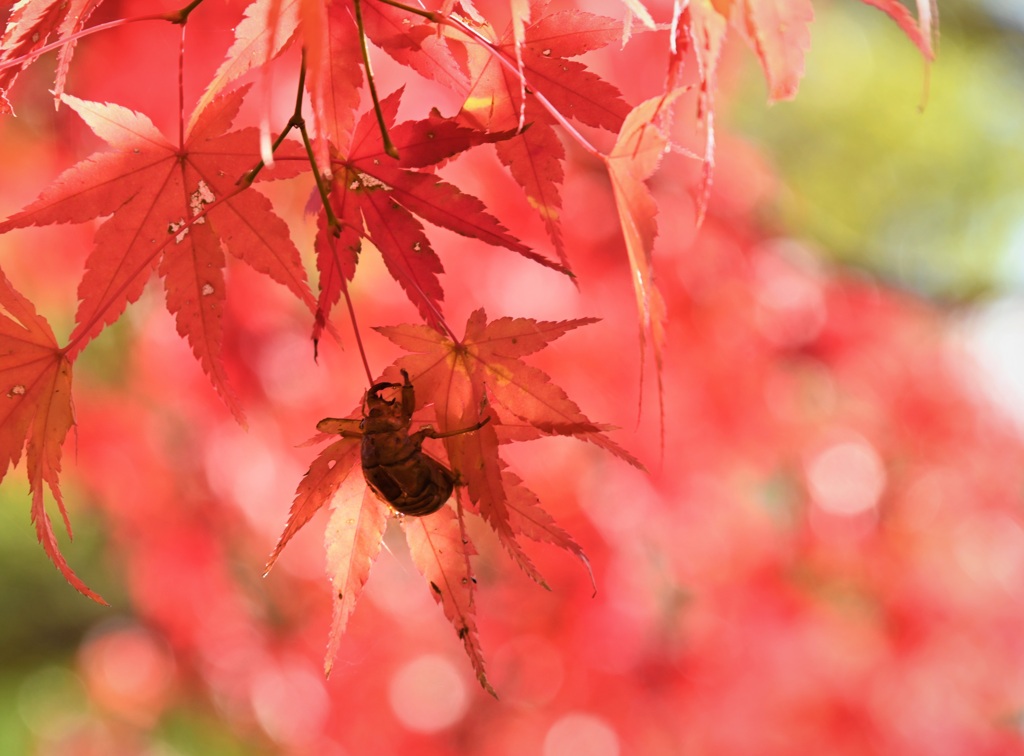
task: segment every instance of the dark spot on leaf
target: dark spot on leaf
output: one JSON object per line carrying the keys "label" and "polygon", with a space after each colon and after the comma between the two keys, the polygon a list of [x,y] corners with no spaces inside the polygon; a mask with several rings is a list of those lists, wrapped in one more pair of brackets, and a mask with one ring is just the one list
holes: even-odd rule
{"label": "dark spot on leaf", "polygon": [[458,631],[458,636],[461,640],[465,640],[469,633],[468,627],[463,626]]}
{"label": "dark spot on leaf", "polygon": [[437,584],[432,581],[431,580],[430,585],[432,590],[439,596],[443,593],[442,592],[440,588]]}

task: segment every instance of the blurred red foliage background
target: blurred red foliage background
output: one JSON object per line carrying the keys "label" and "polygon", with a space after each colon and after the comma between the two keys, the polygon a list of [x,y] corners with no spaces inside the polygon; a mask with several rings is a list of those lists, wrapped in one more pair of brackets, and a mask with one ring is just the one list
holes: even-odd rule
{"label": "blurred red foliage background", "polygon": [[[700,164],[670,155],[652,183],[661,207],[656,276],[668,306],[663,449],[651,370],[640,386],[635,304],[608,179],[591,157],[571,150],[562,228],[580,287],[503,251],[431,228],[446,268],[447,313],[453,324],[481,305],[493,317],[602,318],[534,357],[592,418],[622,426],[615,438],[649,465],[649,476],[578,440],[546,439],[513,448],[509,459],[560,524],[583,546],[595,571],[597,595],[576,559],[539,544],[529,549],[553,590],[543,591],[518,571],[489,532],[472,521],[481,641],[497,701],[480,691],[456,637],[411,564],[402,539],[389,532],[328,680],[321,671],[332,597],[323,573],[322,513],[295,538],[268,579],[259,578],[313,450],[299,447],[321,418],[358,403],[361,367],[342,319],[343,343],[325,341],[318,366],[311,361],[308,314],[283,291],[239,266],[230,269],[224,357],[250,419],[248,432],[236,425],[177,334],[155,287],[84,354],[75,389],[77,437],[65,463],[74,514],[91,509],[104,535],[101,563],[78,568],[90,582],[113,587],[116,619],[98,622],[78,643],[73,669],[88,697],[88,715],[33,732],[32,751],[42,753],[158,753],[160,744],[189,753],[169,724],[181,710],[202,710],[223,729],[220,752],[355,754],[1002,754],[1022,751],[1018,714],[1024,697],[1024,606],[1015,595],[1024,573],[1022,439],[988,405],[971,380],[972,366],[938,310],[924,300],[822,262],[814,250],[763,218],[777,185],[758,154],[722,134],[708,217],[696,231],[693,196]],[[175,32],[157,27],[119,29],[80,46],[73,75],[75,94],[144,110],[161,126],[174,123]],[[45,93],[48,71],[36,67],[19,82],[18,118],[0,122],[4,214],[25,205],[57,171],[97,146],[66,108],[55,115]],[[12,232],[0,248],[4,269],[65,333],[90,229],[63,227]],[[545,233],[491,154],[482,148],[443,169],[541,249]],[[415,323],[417,314],[379,263],[364,257],[353,290],[361,325]],[[197,95],[228,44],[238,4],[210,2],[202,33],[190,38],[186,86]],[[637,102],[659,89],[664,61],[635,46],[596,53],[589,60]],[[303,210],[310,186],[291,180],[266,189],[307,252],[315,229]],[[428,84],[407,90],[403,108],[422,114],[443,96]],[[381,367],[397,356],[388,341],[366,332],[369,361]],[[411,75],[382,59],[375,75],[395,86]],[[130,15],[140,3],[105,4],[110,17]]]}

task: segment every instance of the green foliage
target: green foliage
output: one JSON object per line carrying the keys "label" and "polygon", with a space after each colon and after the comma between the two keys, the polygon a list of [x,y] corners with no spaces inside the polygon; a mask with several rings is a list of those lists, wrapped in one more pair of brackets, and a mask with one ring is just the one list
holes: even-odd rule
{"label": "green foliage", "polygon": [[774,107],[766,114],[756,95],[736,97],[726,121],[772,153],[785,188],[777,202],[783,225],[812,237],[838,261],[869,268],[898,283],[929,294],[964,300],[997,286],[1024,208],[1024,149],[1019,128],[1024,121],[1024,78],[1013,50],[1021,41],[985,23],[977,8],[945,6],[941,53],[928,78],[917,51],[883,14],[855,3],[839,3],[819,9],[800,98]]}

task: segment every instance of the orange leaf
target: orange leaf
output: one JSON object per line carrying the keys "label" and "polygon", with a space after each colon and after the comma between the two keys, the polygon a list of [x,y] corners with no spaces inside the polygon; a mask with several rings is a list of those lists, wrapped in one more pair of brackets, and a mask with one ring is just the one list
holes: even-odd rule
{"label": "orange leaf", "polygon": [[761,62],[769,87],[769,99],[775,101],[794,98],[804,70],[804,55],[810,44],[809,25],[813,18],[813,7],[810,0],[744,0],[741,11],[744,30]]}
{"label": "orange leaf", "polygon": [[102,604],[107,603],[83,583],[61,555],[44,502],[44,485],[50,489],[70,537],[71,529],[59,485],[61,447],[69,430],[74,423],[71,401],[72,362],[63,349],[59,348],[49,324],[37,314],[32,304],[15,290],[4,274],[0,270],[0,482],[18,462],[24,449],[26,453],[26,469],[32,497],[31,511],[38,538],[44,550],[71,585],[88,597]]}
{"label": "orange leaf", "polygon": [[[59,39],[70,33],[77,23],[82,23],[98,4],[98,0],[23,0],[14,4],[0,40],[0,115],[13,113],[7,94],[19,73],[37,58],[31,54],[46,44],[50,35],[56,33]],[[69,61],[69,45],[63,49],[58,66],[58,90],[62,85],[64,72]]]}
{"label": "orange leaf", "polygon": [[651,260],[657,229],[656,219],[657,205],[644,181],[655,172],[668,145],[668,138],[656,121],[660,113],[669,109],[683,90],[677,89],[662,96],[651,98],[635,108],[626,119],[615,145],[605,160],[610,177],[631,270],[640,321],[641,371],[647,336],[651,336],[655,358],[661,408],[661,423],[664,428],[663,392],[661,383],[664,341],[664,301],[655,285]]}
{"label": "orange leaf", "polygon": [[537,351],[574,328],[594,321],[587,319],[559,322],[504,318],[488,323],[483,309],[470,314],[463,339],[458,342],[426,326],[408,325],[376,329],[400,346],[415,353],[396,360],[396,367],[407,370],[415,387],[418,407],[432,402],[438,430],[448,433],[474,425],[485,416],[491,421],[477,431],[445,437],[444,445],[453,469],[466,486],[474,510],[484,518],[526,573],[544,586],[544,582],[517,542],[517,534],[549,541],[583,557],[577,546],[555,528],[542,537],[543,526],[531,526],[529,522],[550,523],[550,517],[536,513],[528,498],[533,495],[518,487],[519,479],[507,472],[498,454],[500,443],[538,438],[543,435],[568,435],[592,442],[640,468],[640,462],[606,435],[609,426],[592,423],[547,375],[519,359]]}
{"label": "orange leaf", "polygon": [[318,0],[303,0],[300,16],[300,23],[306,50],[307,82],[322,156],[318,156],[326,166],[327,151],[324,145],[325,140],[335,145],[346,144],[351,137],[363,82],[358,32],[349,8],[340,3],[331,3],[326,7]]}
{"label": "orange leaf", "polygon": [[329,676],[340,641],[352,612],[366,582],[372,565],[379,553],[390,512],[359,476],[350,476],[334,499],[331,516],[325,532],[325,542],[327,557],[327,569],[334,589],[332,623],[325,662],[325,672]]}
{"label": "orange leaf", "polygon": [[[525,192],[527,200],[541,217],[563,265],[568,266],[559,226],[561,207],[560,187],[564,177],[564,148],[551,126],[555,119],[534,97],[525,95],[526,84],[532,92],[539,92],[562,114],[590,125],[616,131],[629,109],[617,89],[571,58],[606,45],[620,38],[623,26],[616,20],[584,12],[564,11],[542,15],[543,6],[535,5],[531,17],[533,22],[523,27],[522,39],[518,35],[517,24],[496,43],[494,55],[479,47],[470,48],[471,89],[458,116],[461,122],[492,131],[511,129],[521,132],[515,138],[497,143],[499,157]],[[516,76],[500,64],[495,55],[500,55],[515,63]],[[492,39],[496,37],[492,29],[486,28]],[[528,128],[522,129],[524,117]]]}
{"label": "orange leaf", "polygon": [[523,485],[521,479],[513,473],[505,471],[504,482],[508,497],[508,508],[510,513],[512,530],[534,540],[547,542],[569,551],[578,557],[586,569],[592,585],[596,594],[596,584],[589,560],[581,548],[569,534],[556,525],[553,518],[541,506],[538,497]]}
{"label": "orange leaf", "polygon": [[496,697],[495,691],[487,681],[474,613],[473,595],[475,584],[468,557],[476,551],[467,537],[460,517],[449,507],[444,507],[427,517],[402,519],[413,562],[428,581],[433,599],[442,605],[445,615],[455,628],[477,675],[478,680],[484,689]]}
{"label": "orange leaf", "polygon": [[[400,346],[421,354],[400,358],[395,364],[409,372],[417,389],[417,401],[429,397],[434,402],[439,430],[447,432],[471,425],[480,420],[481,406],[488,399],[487,413],[496,420],[477,433],[454,436],[444,441],[452,462],[458,467],[464,447],[495,432],[503,441],[532,439],[544,435],[568,435],[597,444],[635,466],[643,467],[636,459],[604,434],[611,426],[593,423],[581,413],[579,408],[545,373],[522,362],[519,358],[537,351],[572,329],[596,321],[589,319],[556,322],[517,318],[501,318],[488,324],[485,312],[481,309],[470,314],[463,339],[457,343],[430,328],[413,326],[380,327],[376,329]],[[464,463],[468,471],[479,463]]]}
{"label": "orange leaf", "polygon": [[876,7],[889,15],[907,36],[918,48],[927,61],[934,60],[933,35],[933,22],[935,18],[934,5],[934,0],[916,0],[918,15],[916,22],[908,9],[897,0],[861,0],[867,4]]}
{"label": "orange leaf", "polygon": [[[221,94],[229,84],[253,69],[264,65],[282,53],[295,38],[299,23],[299,10],[300,0],[255,0],[244,10],[244,17],[235,28],[235,40],[222,63],[197,104],[193,118],[204,111],[214,98]],[[189,128],[195,125],[190,121]]]}
{"label": "orange leaf", "polygon": [[[330,501],[343,482],[350,478],[350,473],[359,467],[359,440],[343,437],[324,449],[313,462],[297,488],[286,526],[265,567],[264,576],[269,573],[284,547],[302,526],[306,524],[323,505]],[[361,476],[351,476],[360,480]]]}
{"label": "orange leaf", "polygon": [[[215,100],[193,122],[180,147],[167,140],[146,116],[116,105],[90,102],[65,95],[65,101],[116,151],[96,154],[65,171],[35,202],[0,225],[0,232],[32,225],[87,221],[106,215],[111,216],[99,226],[79,289],[80,302],[67,354],[72,358],[106,326],[117,319],[128,304],[138,299],[154,268],[165,281],[168,309],[175,317],[178,333],[185,337],[218,393],[240,422],[244,422],[242,411],[225,375],[221,357],[222,319],[225,293],[223,249],[289,288],[313,312],[316,308],[297,250],[291,241],[286,223],[272,211],[269,200],[251,188],[239,189],[235,182],[258,162],[258,131],[252,128],[226,133],[245,95],[245,88]],[[281,161],[278,177],[296,168],[300,161]],[[296,155],[295,145],[286,141],[279,153]]]}
{"label": "orange leaf", "polygon": [[466,73],[459,61],[466,57],[466,49],[462,41],[438,34],[438,25],[432,22],[413,16],[407,11],[390,6],[382,2],[367,2],[362,5],[364,28],[369,39],[384,50],[396,61],[411,68],[426,78],[434,80],[449,89],[463,94],[466,90]]}

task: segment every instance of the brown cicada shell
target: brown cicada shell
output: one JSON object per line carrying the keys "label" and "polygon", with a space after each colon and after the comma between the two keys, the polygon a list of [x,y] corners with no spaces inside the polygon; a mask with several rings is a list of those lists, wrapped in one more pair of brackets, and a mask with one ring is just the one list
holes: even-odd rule
{"label": "brown cicada shell", "polygon": [[[409,433],[415,402],[415,393],[407,372],[402,370],[404,384],[382,382],[373,385],[365,395],[363,418],[353,430],[356,420],[327,418],[318,422],[317,429],[323,432],[361,439],[361,464],[366,482],[379,498],[402,514],[420,516],[431,514],[441,508],[451,497],[457,477],[449,468],[422,451],[423,438],[444,438],[478,430],[489,421],[489,417],[470,427],[441,433],[427,425],[413,433]],[[379,393],[387,389],[400,389],[400,397],[390,400],[384,399]]]}

